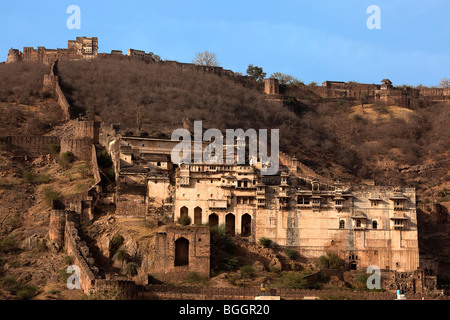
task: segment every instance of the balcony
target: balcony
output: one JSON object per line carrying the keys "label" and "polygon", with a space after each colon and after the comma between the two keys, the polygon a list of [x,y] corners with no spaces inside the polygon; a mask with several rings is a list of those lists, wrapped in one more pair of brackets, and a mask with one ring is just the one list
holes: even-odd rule
{"label": "balcony", "polygon": [[228,201],[226,200],[221,200],[211,199],[209,200],[208,201],[208,207],[211,209],[227,209],[228,205]]}

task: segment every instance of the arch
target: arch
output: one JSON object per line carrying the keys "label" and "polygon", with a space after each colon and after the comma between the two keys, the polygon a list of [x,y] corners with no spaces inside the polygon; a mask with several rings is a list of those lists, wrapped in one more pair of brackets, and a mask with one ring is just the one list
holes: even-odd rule
{"label": "arch", "polygon": [[243,237],[247,237],[251,235],[251,216],[247,213],[245,213],[241,218],[241,236]]}
{"label": "arch", "polygon": [[188,216],[188,211],[189,211],[187,207],[185,206],[184,206],[180,208],[180,218],[184,216]]}
{"label": "arch", "polygon": [[350,264],[350,270],[357,270],[357,263],[356,261],[352,261]]}
{"label": "arch", "polygon": [[345,227],[345,221],[344,220],[340,220],[339,224],[339,228],[342,229],[346,228]]}
{"label": "arch", "polygon": [[377,221],[373,221],[372,224],[372,228],[374,229],[378,229],[378,222]]}
{"label": "arch", "polygon": [[209,220],[208,218],[209,226],[212,227],[218,226],[219,222],[219,218],[217,214],[213,213],[209,215]]}
{"label": "arch", "polygon": [[202,209],[200,207],[196,207],[194,210],[194,224],[198,225],[202,224]]}
{"label": "arch", "polygon": [[186,239],[182,237],[175,241],[175,266],[181,266],[188,265],[189,263],[189,240]]}
{"label": "arch", "polygon": [[226,215],[225,219],[226,233],[231,236],[234,236],[235,234],[235,215],[231,213],[230,213]]}

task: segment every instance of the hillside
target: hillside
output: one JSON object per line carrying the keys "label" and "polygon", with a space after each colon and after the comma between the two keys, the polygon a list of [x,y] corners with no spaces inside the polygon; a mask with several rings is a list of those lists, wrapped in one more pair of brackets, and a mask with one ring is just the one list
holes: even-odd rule
{"label": "hillside", "polygon": [[223,130],[230,128],[280,128],[281,149],[290,154],[296,154],[298,158],[324,176],[340,180],[374,179],[381,184],[407,184],[418,187],[430,179],[430,171],[424,175],[408,172],[407,168],[415,166],[433,166],[432,176],[441,177],[443,182],[448,180],[448,153],[450,149],[449,105],[444,103],[406,109],[395,106],[371,105],[356,105],[350,102],[321,102],[318,106],[292,99],[285,105],[266,100],[262,93],[254,89],[248,89],[226,77],[197,73],[159,64],[147,64],[137,61],[62,61],[58,67],[63,89],[72,105],[82,113],[99,116],[107,124],[119,124],[133,132],[145,131],[151,134],[162,132],[169,136],[174,129],[181,127],[183,117],[203,121],[204,128],[216,128]]}
{"label": "hillside", "polygon": [[[230,78],[181,70],[175,67],[131,61],[98,60],[90,61],[62,61],[58,65],[61,86],[70,103],[80,115],[101,120],[104,125],[119,124],[125,129],[136,134],[163,135],[169,136],[173,130],[182,126],[184,118],[203,121],[203,128],[280,129],[281,150],[294,156],[323,176],[339,181],[360,182],[364,179],[375,179],[377,184],[413,186],[417,188],[420,212],[419,241],[421,253],[441,260],[445,269],[450,253],[445,248],[449,248],[448,225],[443,217],[448,215],[450,179],[450,153],[449,104],[439,103],[407,108],[392,105],[370,104],[359,104],[352,101],[320,101],[317,105],[298,98],[287,99],[284,103],[267,100],[264,94],[256,89],[247,88]],[[0,202],[0,231],[1,247],[0,272],[13,277],[16,283],[32,283],[38,287],[38,298],[70,298],[70,294],[64,288],[64,277],[58,273],[66,264],[61,255],[40,245],[48,232],[48,187],[64,196],[82,192],[91,182],[91,177],[80,175],[80,163],[74,163],[69,171],[62,171],[52,157],[33,159],[17,157],[1,149]],[[62,122],[62,114],[54,96],[41,92],[43,75],[48,72],[48,67],[38,64],[0,64],[0,136],[15,135],[48,135],[62,132],[70,125]],[[432,203],[441,203],[441,219],[436,219],[428,213],[436,211]],[[34,265],[45,265],[45,271],[37,274],[30,272]],[[100,234],[95,223],[90,230],[95,237]],[[127,224],[123,224],[129,232],[142,231],[140,226],[135,230]],[[12,298],[6,290],[1,290],[0,298]],[[26,172],[33,172],[34,179],[30,181]],[[104,219],[99,222],[108,225],[109,221]],[[15,240],[7,244],[10,236]],[[58,291],[60,296],[49,293]]]}

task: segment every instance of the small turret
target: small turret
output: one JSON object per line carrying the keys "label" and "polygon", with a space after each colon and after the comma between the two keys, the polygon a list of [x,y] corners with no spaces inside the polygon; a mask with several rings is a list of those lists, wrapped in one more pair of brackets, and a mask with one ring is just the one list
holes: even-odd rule
{"label": "small turret", "polygon": [[20,62],[23,61],[23,56],[21,52],[19,50],[11,48],[8,53],[8,55],[6,63]]}

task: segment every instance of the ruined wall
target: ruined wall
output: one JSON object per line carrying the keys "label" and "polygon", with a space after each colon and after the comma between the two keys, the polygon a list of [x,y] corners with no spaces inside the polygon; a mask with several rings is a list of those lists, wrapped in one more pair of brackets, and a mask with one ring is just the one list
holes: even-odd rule
{"label": "ruined wall", "polygon": [[49,239],[55,243],[61,248],[64,246],[64,235],[65,231],[66,213],[64,208],[63,208],[55,202],[53,202],[51,211],[50,216],[49,235]]}
{"label": "ruined wall", "polygon": [[85,294],[88,294],[95,285],[96,275],[93,271],[98,271],[94,266],[94,260],[91,256],[89,252],[89,248],[83,243],[82,243],[77,230],[73,221],[66,220],[65,233],[64,232],[65,247],[67,254],[74,258],[73,264],[80,268],[80,284]]}
{"label": "ruined wall", "polygon": [[65,138],[61,139],[61,153],[68,152],[72,152],[77,159],[82,160],[91,160],[92,156],[92,138],[78,138],[74,139],[70,138]]}
{"label": "ruined wall", "polygon": [[[155,257],[153,274],[157,277],[185,276],[190,272],[194,271],[203,276],[209,277],[210,273],[210,234],[208,226],[174,226],[167,227],[165,232],[157,233],[155,243]],[[176,266],[176,241],[182,238],[189,242],[189,260],[187,265]]]}
{"label": "ruined wall", "polygon": [[92,151],[91,162],[92,170],[94,178],[94,185],[96,185],[100,184],[101,180],[100,170],[98,165],[96,148],[94,144],[92,144]]}
{"label": "ruined wall", "polygon": [[50,136],[9,136],[1,139],[3,143],[5,143],[7,150],[11,152],[22,153],[26,153],[31,155],[35,155],[50,154],[50,145],[56,145],[60,144],[60,140],[58,137]]}
{"label": "ruined wall", "polygon": [[74,133],[74,137],[77,138],[90,138],[92,139],[92,143],[97,144],[99,143],[99,139],[100,123],[95,121],[85,121],[77,120],[75,123]]}

